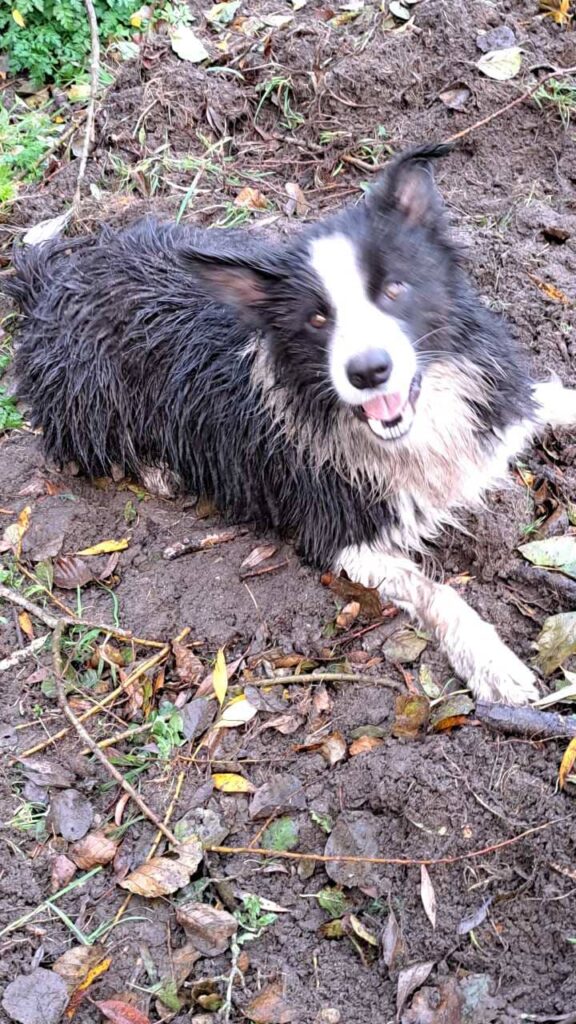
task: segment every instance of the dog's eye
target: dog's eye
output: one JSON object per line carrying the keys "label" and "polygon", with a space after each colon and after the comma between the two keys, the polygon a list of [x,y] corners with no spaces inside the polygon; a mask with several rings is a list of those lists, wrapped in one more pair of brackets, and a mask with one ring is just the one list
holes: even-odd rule
{"label": "dog's eye", "polygon": [[393,281],[386,284],[383,290],[386,297],[391,301],[395,301],[405,293],[407,289],[407,285],[402,282]]}
{"label": "dog's eye", "polygon": [[308,324],[313,328],[319,330],[325,327],[328,319],[326,315],[320,312],[316,312],[308,318]]}

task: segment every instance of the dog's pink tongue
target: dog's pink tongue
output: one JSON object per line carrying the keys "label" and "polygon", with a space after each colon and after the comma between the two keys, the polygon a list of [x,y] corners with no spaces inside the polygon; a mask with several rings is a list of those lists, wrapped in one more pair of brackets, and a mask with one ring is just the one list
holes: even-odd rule
{"label": "dog's pink tongue", "polygon": [[390,393],[392,394],[379,395],[363,404],[362,407],[366,415],[370,419],[375,419],[383,421],[389,421],[395,419],[401,412],[404,406],[405,402],[404,396],[400,393]]}

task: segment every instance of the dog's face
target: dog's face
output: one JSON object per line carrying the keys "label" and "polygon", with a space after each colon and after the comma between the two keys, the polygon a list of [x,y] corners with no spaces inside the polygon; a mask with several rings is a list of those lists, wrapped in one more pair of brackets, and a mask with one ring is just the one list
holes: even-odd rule
{"label": "dog's face", "polygon": [[381,442],[393,443],[408,434],[418,413],[418,399],[427,364],[448,345],[447,326],[450,321],[450,283],[455,261],[444,237],[441,206],[429,168],[428,151],[418,151],[394,161],[365,202],[298,235],[283,251],[255,250],[253,254],[217,257],[205,254],[189,254],[211,295],[238,308],[251,322],[263,329],[280,381],[309,402],[320,402],[324,407],[345,404]]}

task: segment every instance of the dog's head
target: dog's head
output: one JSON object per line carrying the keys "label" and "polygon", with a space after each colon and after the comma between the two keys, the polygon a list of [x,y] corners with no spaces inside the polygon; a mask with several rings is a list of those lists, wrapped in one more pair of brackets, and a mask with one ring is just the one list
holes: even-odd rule
{"label": "dog's head", "polygon": [[237,242],[228,248],[223,237],[221,253],[191,246],[184,254],[213,298],[233,306],[264,333],[281,382],[312,402],[346,405],[383,442],[392,443],[408,433],[417,414],[422,375],[436,352],[445,351],[452,304],[451,285],[456,261],[444,233],[442,205],[430,169],[432,158],[442,154],[446,147],[426,147],[408,152],[393,160],[377,181],[365,201],[298,234],[283,247],[255,242],[246,253],[238,250]]}

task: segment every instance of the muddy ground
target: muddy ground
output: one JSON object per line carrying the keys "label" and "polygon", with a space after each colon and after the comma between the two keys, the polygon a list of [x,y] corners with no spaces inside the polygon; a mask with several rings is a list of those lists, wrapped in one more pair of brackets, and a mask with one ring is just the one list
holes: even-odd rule
{"label": "muddy ground", "polygon": [[[146,737],[116,743],[107,753],[132,778],[148,805],[162,818],[184,771],[172,823],[196,808],[230,846],[259,845],[267,818],[250,817],[250,796],[215,791],[213,772],[239,772],[256,787],[288,772],[303,788],[289,815],[298,829],[296,852],[318,852],[352,828],[359,853],[416,862],[362,867],[356,879],[329,878],[322,863],[211,853],[186,889],[154,900],[134,897],[121,922],[106,932],[126,894],[117,883],[148,855],[156,829],[132,810],[118,808],[121,790],[70,735],[41,754],[51,767],[47,781],[11,759],[62,726],[51,680],[50,651],[3,674],[1,808],[2,831],[0,973],[2,987],[33,967],[50,968],[65,951],[102,928],[110,967],[93,984],[74,1019],[86,1023],[102,1019],[92,1000],[115,998],[133,1002],[151,1020],[220,1021],[232,955],[201,956],[177,984],[180,1010],[159,1005],[154,986],[171,973],[186,938],[176,910],[189,899],[237,911],[246,892],[281,905],[276,919],[244,945],[243,984],[234,984],[229,1019],[378,1024],[395,1021],[399,971],[430,961],[427,984],[399,1010],[403,1024],[505,1024],[522,1020],[576,1020],[574,791],[556,789],[557,770],[567,741],[502,737],[477,724],[473,713],[447,732],[424,730],[414,740],[395,736],[395,696],[425,679],[445,688],[451,672],[430,643],[415,661],[399,666],[388,642],[406,624],[386,614],[375,622],[361,615],[346,627],[334,625],[343,602],[285,548],[273,554],[274,571],[246,577],[241,564],[256,546],[273,541],[245,532],[226,544],[168,562],[161,553],[178,539],[222,531],[222,523],[204,506],[149,496],[126,481],[89,482],[44,466],[39,438],[22,429],[0,440],[0,521],[4,529],[27,506],[31,508],[19,565],[27,569],[108,538],[130,538],[104,586],[88,583],[81,591],[81,616],[90,621],[117,621],[142,639],[168,641],[184,630],[207,674],[220,647],[231,664],[244,655],[235,684],[313,668],[361,673],[374,681],[276,686],[248,725],[227,731],[220,743],[198,750],[201,733],[161,758]],[[238,27],[219,39],[192,3],[214,64],[197,68],[178,60],[162,35],[146,39],[137,59],[111,65],[116,78],[99,105],[84,201],[71,232],[128,222],[146,212],[223,225],[244,221],[285,230],[359,197],[375,166],[409,143],[451,137],[530,88],[553,67],[576,65],[576,34],[538,15],[537,3],[422,0],[404,32],[369,2],[358,16],[335,28],[327,5],[310,0],[285,26],[260,30],[260,44]],[[528,100],[465,137],[437,173],[452,221],[486,301],[506,316],[540,372],[576,384],[574,325],[576,293],[576,130],[553,105]],[[539,521],[542,534],[568,529],[567,506],[575,497],[574,438],[549,436],[484,514],[469,523],[470,535],[447,535],[431,557],[520,654],[528,660],[546,615],[574,608],[574,588],[562,578],[527,568],[515,549]],[[65,787],[88,799],[99,828],[116,827],[117,859],[58,900],[58,913],[40,905],[50,894],[55,857],[71,850],[45,813]],[[1,260],[26,227],[66,210],[74,190],[78,161],[60,151],[50,160],[44,179],[0,217]],[[195,689],[171,655],[128,695],[88,723],[94,739],[117,734],[167,697],[182,706]],[[65,648],[70,701],[78,714],[150,655],[150,649],[110,639],[108,653],[128,647],[123,670],[94,656],[94,638],[82,644]],[[496,82],[477,72],[478,35],[507,25],[524,52],[522,70],[513,82]],[[345,921],[343,938],[325,937],[330,916],[313,894],[345,881],[346,907],[379,942],[397,920],[400,936],[392,960]],[[8,602],[1,605],[0,659],[25,644],[26,625]],[[419,859],[467,856],[429,870],[438,908],[435,928],[422,907]],[[320,749],[296,750],[321,729],[342,734],[347,754],[331,767]],[[285,1005],[272,1012],[245,1009],[252,998],[279,980]],[[7,583],[30,595],[29,585],[10,553],[3,554]],[[234,203],[245,186],[263,193],[267,208],[247,211]],[[288,3],[245,3],[244,14],[291,14]],[[308,207],[290,212],[286,183],[299,185]],[[454,112],[438,96],[457,85],[465,109]],[[349,752],[358,731],[377,742],[363,754]],[[55,587],[54,596],[77,612],[77,593]],[[290,715],[290,734],[262,726]],[[32,1020],[52,1020],[44,1006]],[[32,617],[35,637],[47,629]]]}

